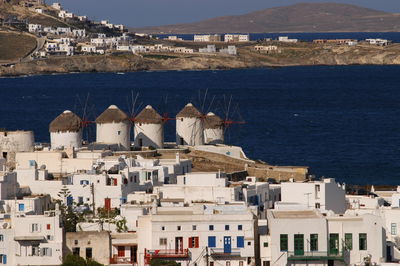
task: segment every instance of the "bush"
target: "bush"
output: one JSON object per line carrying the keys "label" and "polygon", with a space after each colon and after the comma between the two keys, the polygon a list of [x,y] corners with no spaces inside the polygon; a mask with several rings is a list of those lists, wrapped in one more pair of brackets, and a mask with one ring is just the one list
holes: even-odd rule
{"label": "bush", "polygon": [[65,262],[61,265],[64,266],[105,266],[91,259],[88,259],[86,260],[83,258],[82,257],[71,254],[69,254],[64,261]]}
{"label": "bush", "polygon": [[151,266],[178,266],[181,265],[175,262],[176,261],[171,261],[158,259],[152,259],[150,263]]}

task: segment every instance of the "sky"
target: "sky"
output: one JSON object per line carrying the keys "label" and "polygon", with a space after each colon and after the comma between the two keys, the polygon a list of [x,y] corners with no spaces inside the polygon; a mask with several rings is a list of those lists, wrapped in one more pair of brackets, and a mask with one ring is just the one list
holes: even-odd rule
{"label": "sky", "polygon": [[194,22],[219,16],[244,14],[250,12],[272,7],[289,5],[304,2],[328,2],[347,3],[389,12],[400,13],[400,0],[60,0],[56,1],[52,0],[48,0],[47,3],[59,2],[68,10],[80,15],[86,15],[95,20],[108,19],[111,23],[118,24],[122,24],[132,27],[141,27]]}

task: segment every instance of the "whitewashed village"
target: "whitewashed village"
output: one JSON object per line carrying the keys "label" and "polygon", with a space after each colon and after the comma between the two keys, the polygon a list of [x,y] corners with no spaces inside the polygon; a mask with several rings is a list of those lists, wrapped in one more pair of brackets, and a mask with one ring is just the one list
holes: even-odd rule
{"label": "whitewashed village", "polygon": [[[247,157],[242,149],[225,143],[225,128],[232,123],[211,112],[204,113],[194,105],[189,103],[172,119],[176,121],[176,142],[165,142],[164,127],[169,120],[148,104],[136,117],[131,117],[115,105],[111,105],[92,122],[96,127],[96,140],[91,142],[84,138],[84,132],[89,122],[67,109],[49,122],[49,144],[36,144],[33,131],[0,131],[0,207],[1,211],[0,246],[0,265],[61,265],[72,255],[104,265],[187,265],[193,266],[300,265],[396,265],[400,260],[400,188],[381,190],[372,187],[362,192],[353,190],[331,178],[315,177],[308,172],[308,167],[282,166],[261,166]],[[39,45],[34,54],[35,59],[62,55],[105,54],[117,51],[137,54],[150,53],[193,53],[237,55],[237,44],[251,42],[249,34],[203,34],[194,36],[193,42],[205,44],[203,48],[193,48],[177,35],[164,38],[182,45],[172,46],[165,44],[141,44],[138,39],[151,37],[138,33],[129,33],[124,25],[115,25],[106,20],[91,22],[88,17],[72,14],[57,3],[48,6],[35,0],[23,3],[41,14],[52,14],[67,22],[73,21],[101,29],[102,33],[92,33],[84,27],[51,27],[35,23],[27,23],[28,31],[40,37]],[[270,39],[251,48],[258,52],[280,53],[280,44],[296,43],[300,40],[282,36],[275,40]],[[359,40],[341,39],[337,40],[313,40],[317,44],[358,45]],[[244,166],[240,171],[233,171],[212,161],[216,156],[228,164],[234,162]],[[196,152],[209,159],[199,168],[199,161],[191,159],[188,154]],[[380,39],[368,39],[363,41],[371,45],[387,46],[391,41]]]}
{"label": "whitewashed village", "polygon": [[[2,25],[18,27],[22,24],[28,32],[38,38],[38,44],[30,59],[34,60],[57,56],[102,55],[120,53],[129,53],[137,55],[150,53],[179,54],[221,55],[236,56],[239,52],[237,46],[250,45],[250,50],[261,53],[281,53],[281,45],[294,44],[302,41],[286,36],[280,36],[276,39],[268,38],[256,42],[250,38],[249,34],[230,33],[226,34],[197,34],[189,41],[175,35],[170,35],[162,38],[142,33],[131,33],[123,24],[113,24],[108,20],[92,21],[86,16],[78,15],[66,10],[58,2],[48,6],[41,0],[26,0],[19,3],[24,6],[39,14],[55,18],[63,22],[64,24],[48,26],[27,21],[19,21],[14,18],[2,20]],[[354,39],[339,39],[329,40],[321,39],[313,40],[313,44],[342,45],[355,46],[361,44],[384,46],[391,44],[390,40],[369,38],[361,41]],[[201,46],[202,42],[206,45]]]}
{"label": "whitewashed village", "polygon": [[223,265],[230,266],[263,265],[392,265],[400,259],[400,207],[400,190],[377,191],[373,188],[367,193],[347,193],[346,185],[329,178],[316,178],[300,168],[272,168],[257,177],[248,174],[236,175],[223,170],[215,171],[195,171],[196,163],[184,157],[189,151],[198,150],[210,156],[219,155],[227,161],[236,160],[251,163],[241,148],[224,144],[224,128],[229,123],[212,112],[204,114],[190,102],[176,114],[176,143],[164,142],[164,127],[167,119],[149,105],[133,118],[112,104],[92,122],[96,125],[96,140],[90,144],[82,138],[87,122],[68,109],[49,122],[49,145],[35,143],[33,131],[2,131],[0,135],[1,200],[0,258],[3,265],[60,265],[71,256],[81,257],[105,265]]}

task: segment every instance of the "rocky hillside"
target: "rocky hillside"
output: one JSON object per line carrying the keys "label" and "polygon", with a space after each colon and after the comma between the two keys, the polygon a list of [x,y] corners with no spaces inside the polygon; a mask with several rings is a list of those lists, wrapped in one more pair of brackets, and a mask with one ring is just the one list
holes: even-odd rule
{"label": "rocky hillside", "polygon": [[289,6],[272,8],[238,16],[228,16],[211,19],[195,23],[131,29],[138,32],[155,33],[216,33],[239,32],[243,33],[270,32],[375,32],[400,31],[400,15],[365,8],[352,5],[331,3],[303,3]]}

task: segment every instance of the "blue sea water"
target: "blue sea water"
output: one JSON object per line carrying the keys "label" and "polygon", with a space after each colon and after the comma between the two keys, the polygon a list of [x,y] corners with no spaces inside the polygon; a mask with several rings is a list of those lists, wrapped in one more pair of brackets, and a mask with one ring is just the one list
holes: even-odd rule
{"label": "blue sea water", "polygon": [[[249,157],[280,165],[308,165],[317,176],[334,177],[347,183],[378,184],[400,184],[400,66],[317,66],[313,67],[292,67],[268,69],[243,69],[224,71],[178,71],[129,73],[122,75],[107,73],[52,75],[0,79],[0,128],[35,130],[36,142],[49,142],[48,124],[64,110],[69,109],[81,114],[83,104],[79,104],[78,95],[82,102],[89,92],[89,115],[92,120],[112,103],[129,113],[131,91],[140,93],[139,102],[152,105],[162,112],[168,112],[172,117],[189,101],[193,102],[205,110],[210,109],[223,116],[229,97],[233,97],[230,114],[231,118],[238,121],[244,119],[246,124],[232,126],[227,133],[227,143],[242,146]],[[166,124],[166,141],[173,141],[175,125],[173,120]],[[94,128],[86,133],[93,138]],[[209,94],[203,102],[206,88]],[[211,104],[214,94],[217,99]]]}

